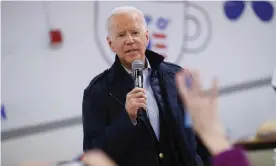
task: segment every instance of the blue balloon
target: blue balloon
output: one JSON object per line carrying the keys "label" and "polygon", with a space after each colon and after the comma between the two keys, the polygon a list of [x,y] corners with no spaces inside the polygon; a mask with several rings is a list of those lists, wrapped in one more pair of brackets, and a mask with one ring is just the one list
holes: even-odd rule
{"label": "blue balloon", "polygon": [[241,16],[243,12],[245,7],[245,3],[242,1],[226,1],[224,4],[224,11],[227,18],[231,20],[237,20]]}
{"label": "blue balloon", "polygon": [[253,1],[252,3],[252,7],[255,13],[258,17],[260,20],[264,21],[268,21],[272,20],[274,12],[274,9],[271,3],[270,2],[262,1]]}

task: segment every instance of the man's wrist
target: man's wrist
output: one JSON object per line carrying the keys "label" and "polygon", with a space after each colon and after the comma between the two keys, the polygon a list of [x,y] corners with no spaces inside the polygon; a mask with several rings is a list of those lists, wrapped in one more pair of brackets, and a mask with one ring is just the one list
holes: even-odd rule
{"label": "man's wrist", "polygon": [[231,149],[232,147],[230,143],[226,138],[225,136],[221,135],[215,135],[211,136],[204,136],[202,137],[202,141],[203,141],[210,152],[211,154],[215,156],[216,155],[224,151]]}

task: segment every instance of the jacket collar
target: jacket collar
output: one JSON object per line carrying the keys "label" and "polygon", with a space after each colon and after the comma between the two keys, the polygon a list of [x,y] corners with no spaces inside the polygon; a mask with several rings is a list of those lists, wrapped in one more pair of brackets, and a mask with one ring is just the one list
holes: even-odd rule
{"label": "jacket collar", "polygon": [[150,50],[146,50],[146,53],[145,53],[148,60],[152,68],[155,69],[159,68],[160,63],[164,61],[164,57],[161,55],[155,52]]}
{"label": "jacket collar", "polygon": [[[110,69],[110,72],[108,80],[109,84],[110,85],[108,89],[109,93],[121,103],[125,103],[127,93],[131,91],[134,87],[134,81],[131,74],[128,73],[121,64],[121,63],[117,55],[116,54],[115,61]],[[159,70],[160,63],[164,60],[164,57],[152,51],[148,50],[146,50],[146,57],[148,60],[150,64],[152,70]]]}

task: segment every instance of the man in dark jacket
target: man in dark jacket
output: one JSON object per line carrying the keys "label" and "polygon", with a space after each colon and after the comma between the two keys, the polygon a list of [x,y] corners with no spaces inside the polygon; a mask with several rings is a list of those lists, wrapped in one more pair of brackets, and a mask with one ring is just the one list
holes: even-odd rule
{"label": "man in dark jacket", "polygon": [[[175,83],[175,73],[181,69],[178,65],[165,62],[162,56],[152,51],[146,49],[149,39],[145,21],[142,13],[138,9],[131,7],[122,7],[114,10],[106,23],[109,34],[107,40],[110,47],[116,54],[115,61],[111,68],[105,71],[94,78],[84,92],[83,101],[83,128],[84,132],[83,149],[86,151],[97,148],[104,151],[121,166],[196,166],[200,164],[200,159],[196,152],[196,143],[194,135],[190,128],[185,128],[185,116],[181,101],[178,96]],[[134,82],[132,76],[131,65],[133,61],[138,59],[142,60],[146,66],[143,71],[144,81],[144,88],[134,88]],[[137,121],[137,112],[138,108],[143,108],[148,115],[141,121]]]}

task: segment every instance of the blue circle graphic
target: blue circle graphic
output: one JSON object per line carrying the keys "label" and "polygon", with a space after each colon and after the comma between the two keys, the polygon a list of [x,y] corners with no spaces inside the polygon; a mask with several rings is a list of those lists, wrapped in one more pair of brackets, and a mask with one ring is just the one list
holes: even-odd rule
{"label": "blue circle graphic", "polygon": [[226,15],[228,19],[233,20],[237,20],[242,14],[244,10],[245,6],[244,2],[240,1],[226,1],[224,4],[224,9],[225,15]]}
{"label": "blue circle graphic", "polygon": [[274,13],[274,8],[271,2],[265,1],[254,1],[250,2],[238,1],[227,1],[225,2],[224,3],[224,12],[227,18],[230,20],[234,21],[240,18],[243,13],[244,12],[246,3],[251,3],[251,6],[256,16],[262,21],[267,22],[272,20]]}
{"label": "blue circle graphic", "polygon": [[258,18],[262,20],[263,21],[268,21],[272,20],[274,12],[274,10],[272,4],[270,2],[260,1],[253,1],[252,3],[252,7],[254,11]]}

